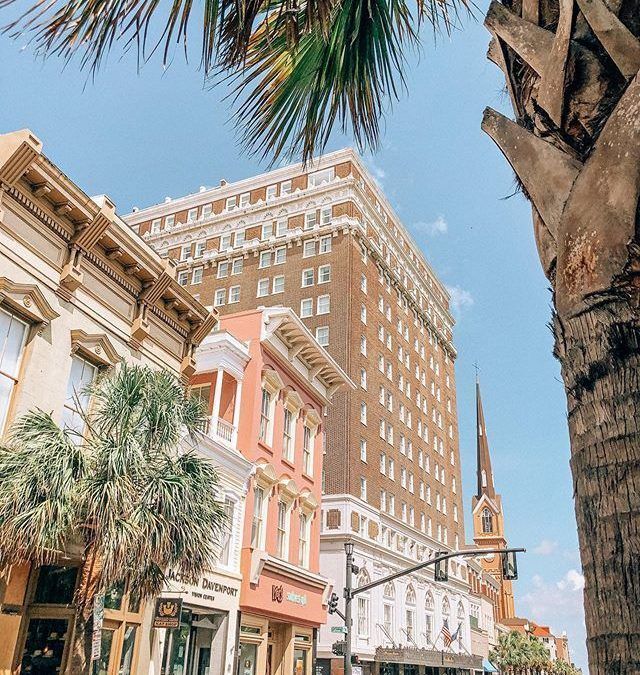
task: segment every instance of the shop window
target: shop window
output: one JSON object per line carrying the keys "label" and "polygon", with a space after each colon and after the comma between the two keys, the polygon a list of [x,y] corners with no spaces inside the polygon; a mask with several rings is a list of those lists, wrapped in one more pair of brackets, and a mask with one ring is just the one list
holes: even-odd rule
{"label": "shop window", "polygon": [[40,567],[33,602],[39,604],[72,605],[77,579],[78,568],[74,566],[66,566],[46,565]]}

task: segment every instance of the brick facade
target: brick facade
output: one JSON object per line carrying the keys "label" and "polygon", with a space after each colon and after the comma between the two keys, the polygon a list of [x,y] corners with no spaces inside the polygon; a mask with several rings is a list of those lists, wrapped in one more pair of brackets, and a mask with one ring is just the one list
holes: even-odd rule
{"label": "brick facade", "polygon": [[[293,308],[312,332],[328,326],[328,351],[358,386],[357,391],[339,391],[328,409],[324,486],[326,494],[348,493],[359,497],[366,480],[366,501],[376,509],[394,507],[395,518],[410,520],[413,513],[413,526],[448,547],[464,544],[464,533],[454,367],[456,353],[452,343],[452,321],[446,291],[354,152],[347,150],[322,156],[312,170],[296,165],[136,211],[124,219],[161,253],[176,262],[178,277],[204,305],[215,305],[221,315],[265,306],[284,305]],[[318,297],[329,295],[329,313],[318,315]],[[303,271],[313,269],[313,285],[303,286]],[[258,298],[258,284],[268,278],[268,294]],[[311,306],[311,316],[303,316],[302,300]],[[329,280],[319,284],[319,272],[326,274],[330,265]],[[366,404],[366,425],[361,420],[361,404]],[[361,455],[361,441],[366,442],[366,458]],[[271,265],[263,266],[270,251]],[[385,404],[379,402],[383,387]]]}

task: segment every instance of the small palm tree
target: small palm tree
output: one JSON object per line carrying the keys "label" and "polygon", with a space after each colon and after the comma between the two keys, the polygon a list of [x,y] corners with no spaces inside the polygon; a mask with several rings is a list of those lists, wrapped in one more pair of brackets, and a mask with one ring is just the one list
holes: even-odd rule
{"label": "small palm tree", "polygon": [[60,553],[80,544],[84,552],[79,589],[76,596],[79,642],[74,649],[75,670],[83,670],[88,644],[86,626],[94,595],[115,587],[135,588],[141,600],[158,594],[164,586],[166,569],[171,568],[194,580],[214,562],[221,533],[226,524],[223,507],[216,499],[218,480],[213,465],[193,452],[179,450],[184,434],[195,434],[205,415],[200,403],[187,395],[173,375],[145,367],[123,365],[113,373],[100,378],[89,386],[90,409],[81,413],[86,426],[84,437],[68,429],[59,427],[50,414],[37,409],[18,419],[10,431],[7,446],[0,449],[0,572],[12,565],[24,563],[39,565],[54,562]]}

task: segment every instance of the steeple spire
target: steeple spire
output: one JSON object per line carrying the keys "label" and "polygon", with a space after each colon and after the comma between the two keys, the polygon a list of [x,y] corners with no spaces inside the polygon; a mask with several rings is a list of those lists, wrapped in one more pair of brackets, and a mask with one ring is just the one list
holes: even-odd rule
{"label": "steeple spire", "polygon": [[487,436],[478,377],[476,372],[476,401],[477,423],[477,497],[479,498],[485,494],[492,499],[495,498],[495,491]]}

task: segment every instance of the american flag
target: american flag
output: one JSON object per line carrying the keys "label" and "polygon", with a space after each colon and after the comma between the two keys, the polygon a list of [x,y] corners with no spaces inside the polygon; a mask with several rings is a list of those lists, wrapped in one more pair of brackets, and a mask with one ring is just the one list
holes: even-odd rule
{"label": "american flag", "polygon": [[441,633],[443,637],[443,642],[445,647],[449,647],[453,640],[448,624],[448,620],[445,619],[444,622]]}

